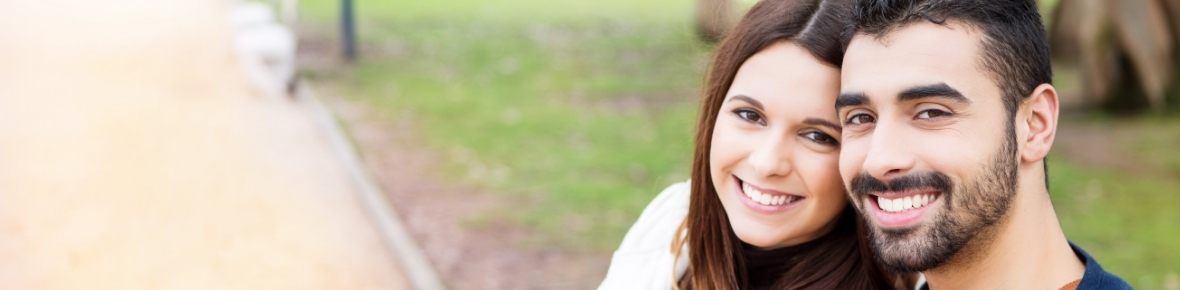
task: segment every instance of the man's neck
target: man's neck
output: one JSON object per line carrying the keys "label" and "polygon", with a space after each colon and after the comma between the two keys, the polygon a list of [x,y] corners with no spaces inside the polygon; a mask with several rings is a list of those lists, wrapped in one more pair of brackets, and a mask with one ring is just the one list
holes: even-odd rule
{"label": "man's neck", "polygon": [[1008,216],[996,224],[988,231],[978,235],[944,265],[924,272],[930,289],[1040,289],[1055,290],[1083,276],[1084,266],[1070,247],[1061,228],[1043,184],[1029,188],[1020,188],[1008,212]]}

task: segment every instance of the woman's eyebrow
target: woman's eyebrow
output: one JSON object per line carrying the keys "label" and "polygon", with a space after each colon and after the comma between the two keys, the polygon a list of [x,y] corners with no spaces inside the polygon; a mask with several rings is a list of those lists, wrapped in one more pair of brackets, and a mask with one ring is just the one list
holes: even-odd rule
{"label": "woman's eyebrow", "polygon": [[742,95],[738,94],[740,95],[735,95],[729,98],[728,102],[737,100],[741,100],[746,102],[750,104],[756,108],[760,110],[764,110],[762,103],[752,98],[745,95]]}

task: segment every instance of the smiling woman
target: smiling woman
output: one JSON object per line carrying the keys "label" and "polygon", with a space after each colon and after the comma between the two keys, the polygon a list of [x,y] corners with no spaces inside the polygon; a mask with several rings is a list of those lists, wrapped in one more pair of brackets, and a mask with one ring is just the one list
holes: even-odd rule
{"label": "smiling woman", "polygon": [[815,58],[805,49],[791,42],[783,41],[772,44],[752,56],[739,68],[725,100],[718,112],[714,123],[709,156],[710,176],[734,233],[745,243],[761,249],[773,249],[796,245],[813,240],[831,231],[847,202],[837,168],[839,145],[837,137],[840,131],[838,126],[820,126],[804,120],[818,120],[818,124],[835,124],[835,113],[831,100],[837,93],[839,73],[836,68]]}
{"label": "smiling woman", "polygon": [[842,54],[840,32],[849,9],[846,1],[765,0],[757,3],[720,44],[708,76],[700,111],[691,181],[670,186],[647,207],[616,252],[601,289],[630,288],[659,289],[909,289],[912,277],[883,271],[873,259],[865,241],[862,226],[848,202],[838,168],[841,130],[833,104],[838,93]]}

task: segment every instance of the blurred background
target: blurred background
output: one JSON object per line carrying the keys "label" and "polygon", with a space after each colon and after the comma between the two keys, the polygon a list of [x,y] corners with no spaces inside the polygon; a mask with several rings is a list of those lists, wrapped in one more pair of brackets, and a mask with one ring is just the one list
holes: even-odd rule
{"label": "blurred background", "polygon": [[[304,1],[300,35],[300,73],[348,106],[365,112],[366,118],[346,118],[351,127],[380,127],[386,138],[401,140],[398,146],[357,138],[381,179],[399,180],[399,175],[431,177],[416,180],[449,190],[425,192],[455,201],[437,207],[438,215],[458,215],[453,223],[470,236],[456,240],[439,237],[430,223],[415,230],[436,264],[442,275],[452,277],[456,288],[588,288],[603,276],[611,252],[645,204],[665,186],[688,179],[692,136],[700,86],[716,35],[722,34],[754,0],[561,1],[481,1],[359,2],[355,4],[358,57],[352,64],[339,61],[340,1]],[[1180,86],[1175,75],[1180,31],[1180,1],[1062,1],[1040,1],[1053,41],[1056,82],[1066,107],[1049,166],[1053,200],[1068,237],[1094,253],[1107,268],[1141,289],[1180,289],[1180,118]],[[409,153],[429,160],[422,171],[398,169],[407,147],[427,153]],[[406,196],[398,208],[411,212],[428,197]],[[436,251],[471,249],[452,262]],[[432,213],[408,214],[412,228],[416,218],[435,219]],[[394,181],[385,183],[393,196],[401,196]],[[462,213],[448,213],[459,203]]]}
{"label": "blurred background", "polygon": [[[646,204],[665,186],[688,179],[699,89],[716,39],[755,1],[746,0],[507,0],[359,1],[343,0],[77,3],[0,1],[0,58],[0,155],[8,165],[0,165],[0,287],[10,289],[192,289],[213,288],[342,289],[422,287],[402,251],[390,250],[388,233],[364,205],[375,201],[350,195],[365,190],[333,152],[330,135],[309,119],[321,101],[358,155],[363,179],[371,179],[413,245],[424,258],[426,270],[450,289],[583,289],[595,287],[605,273],[612,252]],[[1043,0],[1039,2],[1052,39],[1055,80],[1065,107],[1049,166],[1053,201],[1068,238],[1086,249],[1104,265],[1139,289],[1180,289],[1180,48],[1180,0]],[[165,270],[182,264],[183,276]]]}

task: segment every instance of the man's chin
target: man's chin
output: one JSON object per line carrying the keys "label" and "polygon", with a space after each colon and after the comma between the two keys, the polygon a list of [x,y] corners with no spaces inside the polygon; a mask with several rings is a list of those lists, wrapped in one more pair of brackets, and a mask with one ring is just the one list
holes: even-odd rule
{"label": "man's chin", "polygon": [[927,230],[920,225],[904,228],[874,229],[872,240],[873,247],[877,260],[883,265],[895,271],[902,272],[920,272],[935,268],[947,262],[960,248],[953,245],[948,245],[935,241]]}

